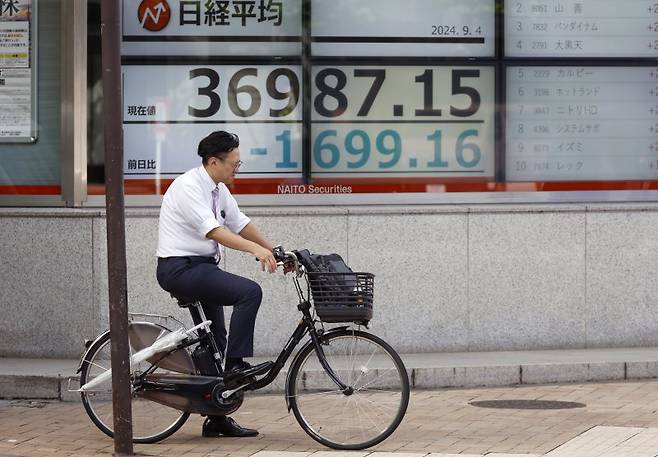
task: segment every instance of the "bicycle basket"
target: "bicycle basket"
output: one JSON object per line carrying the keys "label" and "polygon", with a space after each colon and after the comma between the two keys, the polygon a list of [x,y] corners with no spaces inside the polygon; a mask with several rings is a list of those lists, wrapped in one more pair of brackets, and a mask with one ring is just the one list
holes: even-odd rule
{"label": "bicycle basket", "polygon": [[374,274],[359,272],[342,273],[330,272],[307,272],[313,300],[317,316],[324,322],[330,323],[347,322],[356,322],[361,323],[369,321],[372,317],[374,278]]}

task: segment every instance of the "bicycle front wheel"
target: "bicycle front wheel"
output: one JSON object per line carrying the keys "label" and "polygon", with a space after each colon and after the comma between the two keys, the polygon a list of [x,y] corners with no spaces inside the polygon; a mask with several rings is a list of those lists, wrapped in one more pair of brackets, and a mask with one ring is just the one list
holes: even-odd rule
{"label": "bicycle front wheel", "polygon": [[[146,361],[131,366],[131,397],[133,442],[144,444],[155,443],[168,437],[180,429],[189,417],[189,413],[167,407],[141,397],[133,390],[133,381],[138,374],[151,367],[150,363]],[[112,379],[109,378],[89,391],[81,392],[82,401],[85,409],[91,419],[98,428],[110,437],[114,436],[112,393]],[[111,369],[111,342],[109,331],[95,343],[85,355],[81,370],[80,381],[81,386],[92,380],[97,376]],[[163,369],[157,368],[155,373],[167,373]],[[130,351],[131,358],[134,350],[131,342]]]}
{"label": "bicycle front wheel", "polygon": [[381,442],[393,433],[401,422],[406,412],[409,400],[409,380],[404,364],[394,349],[380,338],[365,332],[353,330],[344,330],[329,333],[321,338],[323,353],[330,367],[342,382],[351,388],[344,393],[322,367],[315,347],[311,345],[302,350],[292,367],[287,387],[291,407],[297,420],[306,433],[322,444],[335,449],[351,450],[368,448]]}

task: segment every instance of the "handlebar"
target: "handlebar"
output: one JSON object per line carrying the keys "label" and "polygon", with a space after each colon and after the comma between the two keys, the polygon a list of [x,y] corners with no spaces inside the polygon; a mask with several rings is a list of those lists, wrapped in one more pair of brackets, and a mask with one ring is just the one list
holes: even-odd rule
{"label": "handlebar", "polygon": [[[278,266],[284,266],[289,259],[294,265],[294,270],[299,276],[300,272],[300,265],[296,253],[293,251],[288,252],[284,250],[282,246],[278,245],[271,250],[276,261]],[[256,257],[257,262],[261,260]]]}
{"label": "handlebar", "polygon": [[296,253],[292,251],[290,252],[285,251],[282,246],[278,245],[273,248],[273,253],[274,257],[277,262],[277,265],[283,266],[287,263],[292,262],[294,266],[294,270],[298,275],[300,272],[300,265]]}

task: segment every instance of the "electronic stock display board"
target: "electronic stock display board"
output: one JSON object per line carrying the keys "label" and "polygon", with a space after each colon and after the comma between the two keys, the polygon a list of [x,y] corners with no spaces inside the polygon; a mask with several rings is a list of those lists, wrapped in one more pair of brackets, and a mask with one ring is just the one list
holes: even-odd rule
{"label": "electronic stock display board", "polygon": [[[650,62],[658,57],[658,2],[654,0],[616,0],[504,0],[504,65],[496,67],[496,0],[409,0],[403,3],[391,0],[232,0],[211,2],[187,0],[124,0],[124,92],[125,172],[128,179],[172,178],[198,164],[195,145],[210,131],[222,129],[238,133],[242,143],[241,180],[249,182],[301,182],[304,175],[327,182],[387,181],[493,180],[496,175],[496,72],[500,71],[503,99],[505,143],[502,171],[507,181],[655,180],[658,173],[658,67]],[[138,59],[164,57],[166,61],[147,65]],[[310,22],[302,21],[304,5],[310,6]],[[310,36],[310,50],[303,51],[302,36]],[[595,64],[580,63],[581,58],[600,60]]]}
{"label": "electronic stock display board", "polygon": [[[304,150],[303,123],[310,125],[310,170],[312,178],[341,179],[444,177],[491,178],[494,174],[495,66],[387,62],[386,57],[494,56],[494,1],[411,0],[405,3],[403,21],[399,2],[387,0],[335,1],[311,0],[311,57],[331,59],[310,64],[310,119],[303,119],[304,68],[301,53],[301,0],[237,0],[221,2],[161,1],[123,1],[124,56],[172,56],[165,64],[142,64],[135,59],[123,64],[124,106],[125,175],[129,179],[174,177],[199,164],[195,152],[199,140],[213,130],[223,129],[237,133],[241,139],[241,179],[301,179]],[[239,56],[240,64],[186,63],[179,56]],[[383,57],[374,65],[330,63],[332,57],[349,56]],[[276,64],[279,55],[291,62],[298,58],[300,63]],[[248,64],[248,56],[262,57]],[[263,55],[273,58],[263,64]]]}

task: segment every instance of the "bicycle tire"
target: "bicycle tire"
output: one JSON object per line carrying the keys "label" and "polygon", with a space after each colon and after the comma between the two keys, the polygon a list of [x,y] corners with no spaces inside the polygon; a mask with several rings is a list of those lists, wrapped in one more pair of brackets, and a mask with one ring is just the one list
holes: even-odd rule
{"label": "bicycle tire", "polygon": [[[380,443],[390,436],[400,424],[407,410],[410,390],[408,375],[401,358],[391,346],[380,338],[366,332],[346,329],[325,334],[321,338],[322,347],[328,362],[341,381],[354,389],[353,394],[345,395],[320,366],[314,344],[310,344],[303,348],[294,360],[286,386],[291,408],[302,429],[314,440],[333,449],[356,450],[368,448]],[[353,422],[365,418],[373,424],[374,435],[362,424],[355,427]],[[375,407],[374,413],[384,416],[379,423],[364,410],[370,407],[369,403]],[[337,402],[342,409],[338,414],[335,407]]]}
{"label": "bicycle tire", "polygon": [[[133,393],[132,378],[137,367],[131,366],[131,393],[133,425],[133,443],[142,444],[150,444],[158,442],[170,436],[182,427],[191,414],[181,411],[144,399]],[[104,433],[110,437],[114,438],[112,407],[111,397],[112,393],[111,378],[100,387],[92,392],[81,392],[82,403],[88,415],[94,424]],[[83,358],[80,377],[80,385],[83,386],[93,378],[96,371],[101,372],[109,367],[110,336],[109,331],[103,335],[88,349]],[[140,429],[151,421],[151,431],[144,432]],[[147,362],[141,362],[140,366],[145,368],[142,372],[151,365]]]}

